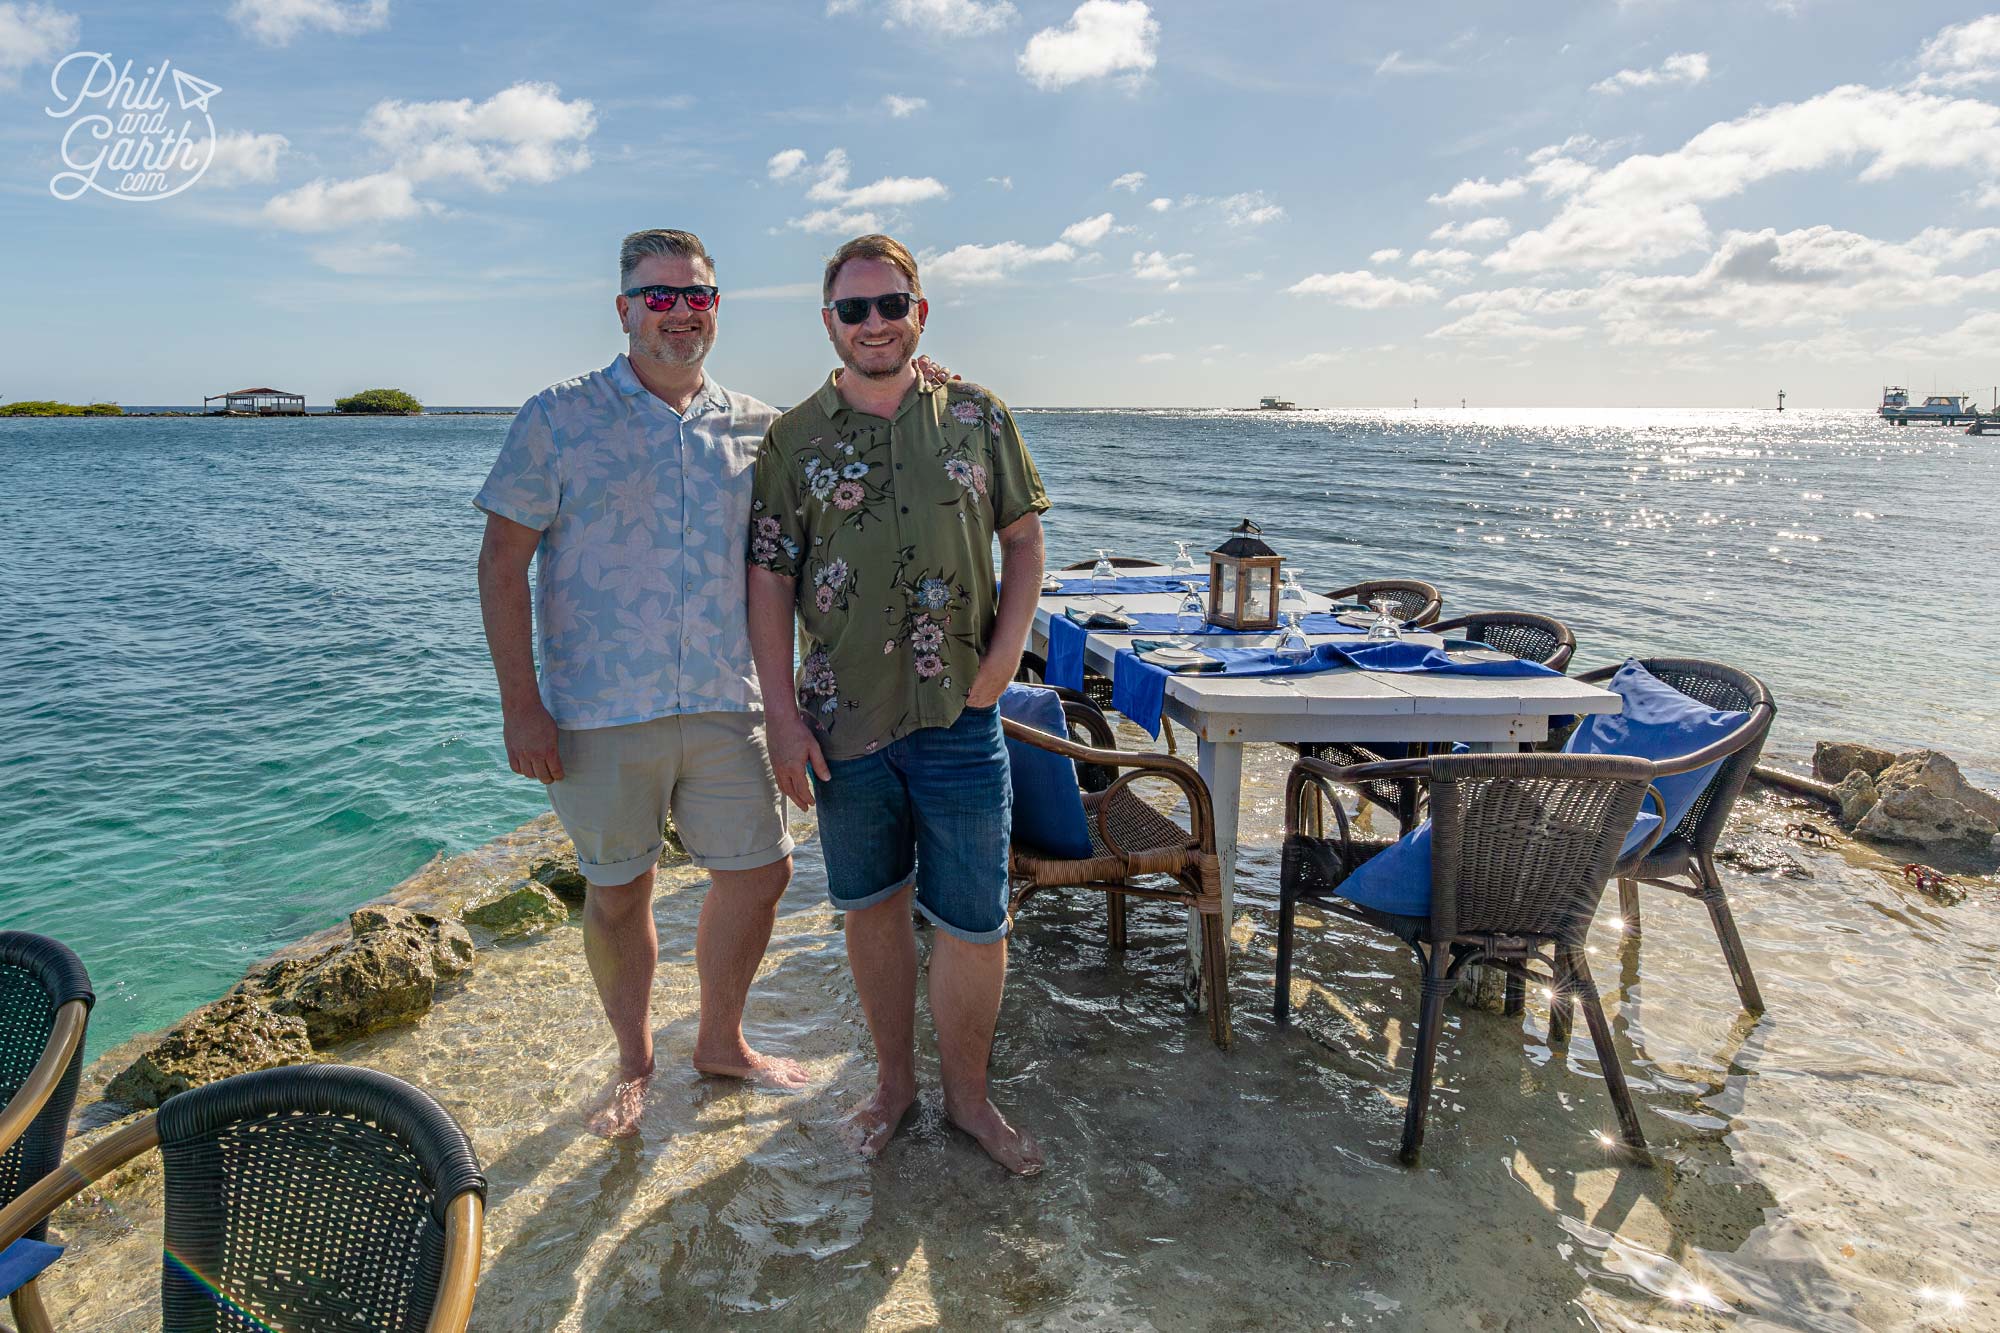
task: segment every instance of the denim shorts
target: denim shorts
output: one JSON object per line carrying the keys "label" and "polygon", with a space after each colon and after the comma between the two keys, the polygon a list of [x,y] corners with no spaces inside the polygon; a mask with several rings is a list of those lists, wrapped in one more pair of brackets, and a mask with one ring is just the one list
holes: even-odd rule
{"label": "denim shorts", "polygon": [[1008,935],[1008,854],[1013,790],[998,707],[966,708],[950,727],[923,727],[864,756],[828,761],[829,780],[813,779],[830,902],[837,910],[850,911],[871,907],[903,890],[915,878],[917,907],[936,927],[971,943],[993,942]]}

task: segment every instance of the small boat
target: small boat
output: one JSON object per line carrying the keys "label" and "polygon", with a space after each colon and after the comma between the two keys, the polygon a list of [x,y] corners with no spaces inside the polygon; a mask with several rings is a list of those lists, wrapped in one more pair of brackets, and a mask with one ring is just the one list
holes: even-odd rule
{"label": "small boat", "polygon": [[1265,411],[1294,411],[1299,410],[1297,404],[1291,400],[1276,396],[1262,396],[1260,400],[1258,410]]}
{"label": "small boat", "polygon": [[1930,395],[1919,405],[1911,405],[1907,390],[1898,386],[1885,386],[1878,415],[1885,420],[1901,425],[1913,422],[1953,425],[1974,421],[1982,415],[1972,394],[1947,395]]}

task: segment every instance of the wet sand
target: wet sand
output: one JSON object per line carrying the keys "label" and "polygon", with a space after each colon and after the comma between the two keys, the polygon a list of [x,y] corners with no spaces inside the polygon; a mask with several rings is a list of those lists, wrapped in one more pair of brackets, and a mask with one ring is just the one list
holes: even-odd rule
{"label": "wet sand", "polygon": [[[469,1128],[492,1185],[475,1329],[612,1330],[680,1327],[1277,1329],[1973,1329],[1999,1327],[2000,1143],[1996,884],[1986,879],[1963,905],[1944,909],[1893,882],[1881,857],[1785,845],[1806,878],[1725,870],[1770,1012],[1743,1016],[1699,903],[1647,890],[1644,941],[1634,949],[1615,930],[1613,892],[1593,934],[1593,962],[1658,1164],[1643,1170],[1606,1156],[1595,1137],[1614,1123],[1586,1030],[1552,1052],[1538,1001],[1522,1020],[1450,1005],[1423,1166],[1395,1165],[1418,975],[1403,945],[1343,921],[1305,932],[1290,1030],[1269,1017],[1283,751],[1250,751],[1232,964],[1236,1046],[1219,1052],[1179,1001],[1183,917],[1167,908],[1134,907],[1132,951],[1105,949],[1101,898],[1037,899],[1021,919],[994,1061],[996,1101],[1041,1138],[1051,1165],[1039,1179],[1012,1180],[942,1119],[928,1030],[920,1030],[926,1105],[876,1165],[855,1161],[835,1134],[840,1114],[870,1086],[869,1051],[815,842],[807,841],[749,1010],[751,1041],[802,1060],[815,1078],[806,1091],[780,1095],[695,1076],[693,928],[706,878],[686,865],[664,870],[657,905],[663,960],[653,1006],[661,1068],[636,1141],[608,1143],[584,1134],[581,1120],[613,1062],[574,924],[535,941],[489,948],[420,1025],[342,1047],[332,1058],[384,1069],[429,1089]],[[57,1215],[73,1248],[42,1285],[60,1327],[157,1328],[158,1175],[146,1172]],[[546,821],[414,880],[405,895],[448,897],[515,867],[552,836]],[[1767,800],[1740,817],[1776,829],[1802,813]]]}

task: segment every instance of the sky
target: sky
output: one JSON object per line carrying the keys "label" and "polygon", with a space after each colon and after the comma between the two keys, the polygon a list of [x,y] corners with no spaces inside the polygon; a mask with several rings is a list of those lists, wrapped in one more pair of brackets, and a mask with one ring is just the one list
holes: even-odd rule
{"label": "sky", "polygon": [[[1274,393],[1308,406],[1729,406],[1874,407],[1884,384],[1989,397],[2000,363],[2000,13],[1917,0],[1888,9],[1858,0],[1547,0],[1512,6],[1415,0],[769,0],[561,5],[393,0],[144,0],[0,2],[0,397],[185,404],[231,388],[273,385],[320,403],[364,387],[400,386],[430,404],[516,404],[547,384],[607,363],[624,345],[613,309],[618,239],[643,226],[695,230],[715,256],[723,295],[714,377],[783,406],[807,395],[834,364],[816,311],[823,258],[850,235],[886,229],[918,253],[933,308],[924,348],[1018,406],[1237,406]],[[89,163],[97,65],[140,81],[165,63],[201,81],[164,90],[168,130],[197,125],[168,196]],[[159,131],[110,107],[114,140]]]}

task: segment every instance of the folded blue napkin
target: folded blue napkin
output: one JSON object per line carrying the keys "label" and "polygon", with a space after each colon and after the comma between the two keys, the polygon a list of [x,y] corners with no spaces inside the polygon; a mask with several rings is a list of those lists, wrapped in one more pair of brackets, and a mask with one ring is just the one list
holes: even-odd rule
{"label": "folded blue napkin", "polygon": [[[1206,652],[1225,663],[1222,670],[1203,674],[1245,676],[1313,673],[1345,667],[1371,671],[1510,677],[1561,675],[1541,664],[1515,659],[1469,662],[1455,661],[1439,648],[1400,640],[1387,640],[1348,645],[1321,643],[1314,646],[1313,655],[1302,662],[1281,662],[1270,648],[1212,649]],[[1131,649],[1122,649],[1115,655],[1112,707],[1153,735],[1158,737],[1168,671],[1140,659]]]}
{"label": "folded blue napkin", "polygon": [[0,1251],[0,1301],[35,1279],[63,1252],[62,1247],[24,1238]]}
{"label": "folded blue napkin", "polygon": [[1051,615],[1049,620],[1046,683],[1076,690],[1083,689],[1084,656],[1087,631],[1064,615]]}
{"label": "folded blue napkin", "polygon": [[[1177,615],[1165,612],[1126,612],[1124,617],[1132,622],[1131,632],[1189,634],[1225,636],[1249,633],[1266,634],[1278,632],[1274,630],[1239,631],[1208,624],[1195,631],[1182,631],[1177,628]],[[1309,634],[1365,635],[1365,629],[1341,623],[1335,613],[1309,613],[1301,618],[1301,629]]]}
{"label": "folded blue napkin", "polygon": [[1162,576],[1125,576],[1094,582],[1084,575],[1064,577],[1060,588],[1043,588],[1042,596],[1084,596],[1093,594],[1114,595],[1180,592],[1184,584],[1192,583],[1199,589],[1206,589],[1209,577],[1205,572]]}

